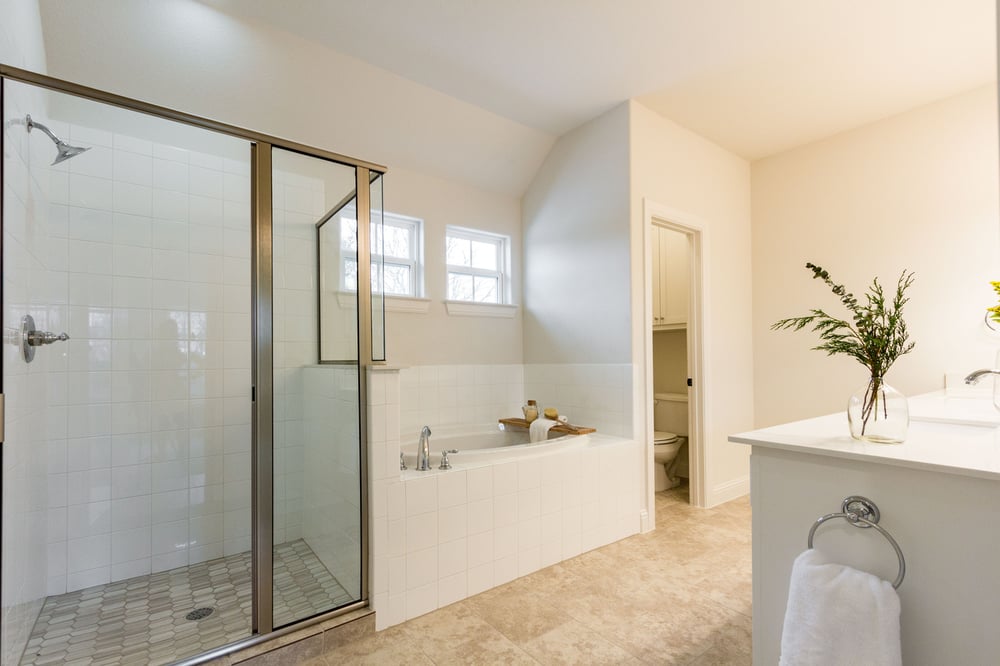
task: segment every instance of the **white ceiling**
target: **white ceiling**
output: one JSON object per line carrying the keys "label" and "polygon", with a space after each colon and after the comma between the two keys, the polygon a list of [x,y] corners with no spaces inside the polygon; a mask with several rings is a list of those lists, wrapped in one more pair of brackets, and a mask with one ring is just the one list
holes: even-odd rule
{"label": "white ceiling", "polygon": [[631,97],[747,159],[760,158],[996,80],[995,0],[495,0],[382,0],[373,3],[348,0],[202,0],[234,16],[252,17],[540,131],[560,135]]}

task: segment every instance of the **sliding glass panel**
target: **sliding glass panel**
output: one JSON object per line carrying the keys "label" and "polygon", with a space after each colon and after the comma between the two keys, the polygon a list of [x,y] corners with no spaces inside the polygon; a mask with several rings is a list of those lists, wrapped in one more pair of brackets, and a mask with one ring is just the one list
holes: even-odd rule
{"label": "sliding glass panel", "polygon": [[274,342],[274,492],[273,609],[275,628],[361,599],[362,558],[360,396],[358,350],[358,280],[368,278],[368,271],[359,270],[359,254],[355,168],[279,149],[273,149]]}
{"label": "sliding glass panel", "polygon": [[3,472],[3,664],[70,663],[119,657],[123,663],[164,663],[188,657],[251,635],[251,561],[250,196],[249,142],[111,106],[6,80],[3,92],[3,324],[5,335],[2,378],[8,407]]}

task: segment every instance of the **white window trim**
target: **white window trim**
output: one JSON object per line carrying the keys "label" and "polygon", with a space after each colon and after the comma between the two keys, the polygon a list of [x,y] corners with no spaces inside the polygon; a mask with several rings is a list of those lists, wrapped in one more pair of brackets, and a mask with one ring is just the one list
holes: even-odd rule
{"label": "white window trim", "polygon": [[444,302],[448,315],[453,316],[472,316],[502,318],[514,318],[519,308],[517,305],[507,304],[484,303],[471,301],[465,301],[445,300]]}
{"label": "white window trim", "polygon": [[[462,266],[450,264],[445,264],[445,293],[448,294],[448,273],[454,273],[473,276],[497,278],[498,303],[487,303],[471,300],[466,301],[448,299],[444,301],[450,315],[454,306],[448,304],[473,304],[479,306],[510,306],[509,264],[510,238],[504,235],[468,228],[458,227],[448,225],[445,232],[445,244],[448,237],[452,237],[481,242],[490,241],[497,244],[497,270],[493,271],[466,266]],[[468,315],[472,312],[463,312],[461,314]],[[507,316],[491,314],[486,316]],[[457,308],[463,310],[468,310],[464,308]]]}
{"label": "white window trim", "polygon": [[[388,295],[384,297],[385,309],[388,312],[416,313],[421,314],[429,312],[431,299],[414,297]],[[352,308],[356,307],[357,301],[357,296],[356,292],[339,291],[337,294],[338,305],[342,308]]]}

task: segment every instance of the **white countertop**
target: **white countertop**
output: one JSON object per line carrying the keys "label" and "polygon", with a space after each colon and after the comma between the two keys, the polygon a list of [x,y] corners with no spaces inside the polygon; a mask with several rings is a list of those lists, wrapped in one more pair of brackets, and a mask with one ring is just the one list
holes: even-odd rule
{"label": "white countertop", "polygon": [[[728,438],[732,442],[782,450],[983,478],[1000,480],[1000,428],[984,419],[973,419],[977,426],[949,422],[942,410],[942,403],[947,400],[941,393],[918,396],[911,400],[911,420],[906,441],[900,444],[877,444],[855,440],[850,437],[846,413],[839,413],[733,435]],[[974,405],[960,403],[962,411],[985,412]],[[993,403],[985,401],[991,408]]]}

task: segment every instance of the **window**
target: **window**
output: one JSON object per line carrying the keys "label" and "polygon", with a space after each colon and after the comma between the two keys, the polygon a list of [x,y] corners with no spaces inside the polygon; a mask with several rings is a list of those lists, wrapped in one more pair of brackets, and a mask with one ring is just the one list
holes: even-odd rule
{"label": "window", "polygon": [[504,237],[477,231],[448,226],[446,239],[447,287],[447,300],[500,304],[505,302],[505,276],[504,269],[507,259],[506,255],[508,239]]}
{"label": "window", "polygon": [[[384,213],[382,230],[376,226],[372,226],[372,292],[393,296],[417,297],[420,289],[420,220],[392,214]],[[343,285],[345,291],[357,291],[357,222],[352,208],[340,219]],[[383,275],[384,293],[378,272],[376,260],[379,256],[384,259]]]}

